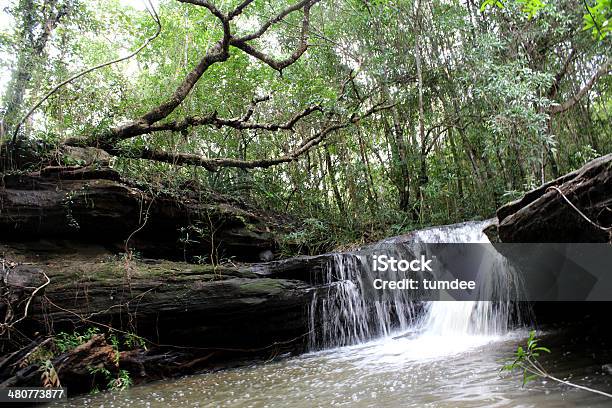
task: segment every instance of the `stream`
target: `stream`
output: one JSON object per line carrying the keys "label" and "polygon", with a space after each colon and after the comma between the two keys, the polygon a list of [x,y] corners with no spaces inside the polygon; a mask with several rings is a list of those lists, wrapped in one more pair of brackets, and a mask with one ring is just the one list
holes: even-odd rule
{"label": "stream", "polygon": [[[338,256],[329,275],[340,279],[338,288],[322,299],[314,299],[311,309],[311,352],[300,356],[282,356],[272,361],[138,386],[119,392],[107,392],[70,399],[64,407],[166,407],[170,406],[233,407],[316,407],[339,406],[364,407],[554,407],[566,406],[611,407],[612,402],[609,398],[539,378],[523,387],[520,373],[500,373],[501,366],[510,360],[518,346],[525,343],[530,325],[513,320],[515,303],[502,298],[497,301],[438,301],[425,303],[417,315],[411,301],[399,293],[391,295],[383,302],[373,303],[362,294],[371,274],[358,259]],[[612,347],[605,322],[587,320],[586,316],[581,322],[540,328],[541,345],[551,348],[552,354],[540,356],[541,363],[553,376],[606,392],[612,392]],[[419,231],[415,241],[426,242],[489,242],[482,232],[486,221]],[[485,276],[489,290],[509,285],[509,277],[493,266]],[[359,279],[355,272],[358,268],[368,279]]]}
{"label": "stream", "polygon": [[[612,405],[608,398],[538,379],[522,389],[520,374],[499,376],[501,361],[506,361],[528,333],[519,329],[502,336],[421,336],[381,339],[363,344],[310,353],[301,356],[284,358],[278,361],[149,384],[118,392],[110,392],[70,399],[66,407],[174,407],[182,406],[205,407],[318,407],[334,406],[379,407],[555,407],[567,406],[608,407]],[[552,374],[599,390],[612,391],[612,374],[602,371],[602,362],[612,363],[612,350],[586,336],[581,338],[567,332],[545,334],[542,341],[553,348],[554,357],[541,360]]]}

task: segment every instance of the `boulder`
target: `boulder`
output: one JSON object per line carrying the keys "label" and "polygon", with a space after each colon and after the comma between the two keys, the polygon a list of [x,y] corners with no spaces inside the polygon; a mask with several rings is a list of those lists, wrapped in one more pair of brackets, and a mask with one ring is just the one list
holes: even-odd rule
{"label": "boulder", "polygon": [[611,242],[612,220],[612,153],[592,161],[575,171],[543,185],[527,193],[520,199],[507,204],[498,209],[497,214],[499,222],[498,232],[501,242],[551,242],[556,243],[589,242]]}

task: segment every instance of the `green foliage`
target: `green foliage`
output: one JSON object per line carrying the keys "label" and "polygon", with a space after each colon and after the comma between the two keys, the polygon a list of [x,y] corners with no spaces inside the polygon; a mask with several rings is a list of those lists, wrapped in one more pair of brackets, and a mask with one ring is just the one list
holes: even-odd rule
{"label": "green foliage", "polygon": [[[515,0],[517,4],[521,6],[521,11],[527,15],[529,19],[533,18],[539,11],[543,9],[546,5],[543,1],[539,0]],[[502,10],[505,6],[503,1],[497,0],[484,0],[481,4],[480,10],[481,12],[485,11],[488,7],[492,7],[494,6]]]}
{"label": "green foliage", "polygon": [[[120,336],[114,333],[108,333],[106,337],[112,347],[114,354],[114,367],[113,372],[103,365],[87,367],[92,376],[101,375],[106,384],[106,388],[110,390],[123,390],[132,386],[133,382],[128,371],[124,369],[120,369],[120,352],[124,345],[129,349],[141,348],[146,350],[146,344],[145,339],[132,333],[125,333]],[[87,336],[79,336],[77,332],[71,338],[70,345],[76,344],[81,339]],[[96,328],[89,329],[86,333],[95,334],[99,332]],[[100,392],[96,385],[91,391],[93,393]]]}
{"label": "green foliage", "polygon": [[303,222],[302,228],[288,234],[283,237],[282,245],[284,246],[283,252],[287,255],[306,252],[313,254],[323,252],[330,249],[334,244],[336,238],[330,233],[330,226],[318,219],[312,218],[305,218]]}
{"label": "green foliage", "polygon": [[501,369],[501,371],[509,371],[511,372],[517,370],[522,373],[522,385],[524,386],[529,382],[541,376],[538,371],[534,371],[533,366],[537,367],[539,363],[538,358],[541,352],[551,353],[551,352],[548,348],[538,345],[539,341],[535,336],[535,330],[529,332],[529,337],[525,346],[518,346],[513,361],[504,365]]}
{"label": "green foliage", "polygon": [[537,13],[545,7],[545,3],[540,0],[517,0],[518,3],[522,5],[522,11],[527,14],[529,19],[533,18]]}
{"label": "green foliage", "polygon": [[502,1],[498,0],[484,0],[481,5],[480,10],[481,12],[486,10],[489,7],[497,7],[501,9],[504,8],[504,4]]}
{"label": "green foliage", "polygon": [[[583,1],[586,12],[583,16],[584,25],[582,30],[591,30],[594,39],[603,40],[612,29],[612,24],[609,22],[612,17],[612,0],[596,0],[595,5],[590,5]],[[548,6],[541,0],[513,0],[521,6],[521,10],[531,19]],[[497,0],[485,0],[481,3],[480,12],[484,11],[489,7],[496,7],[502,9],[504,8],[504,2]]]}
{"label": "green foliage", "polygon": [[[94,376],[101,375],[109,390],[123,390],[130,387],[133,383],[128,371],[123,369],[119,369],[120,357],[120,352],[123,347],[130,349],[141,348],[146,350],[146,342],[143,338],[132,333],[126,333],[120,336],[109,332],[106,336],[114,352],[114,366],[117,367],[114,374],[107,368],[103,366],[88,367],[89,372]],[[84,333],[76,332],[71,333],[61,332],[54,336],[54,343],[55,347],[60,353],[64,353],[73,349],[87,342],[96,335],[100,334],[100,330],[96,327],[92,327],[87,329]],[[53,381],[58,376],[52,368],[51,359],[54,355],[50,355],[41,367],[41,371],[46,374],[47,381]],[[99,392],[98,388],[94,387],[91,392]],[[42,357],[48,354],[41,354]]]}
{"label": "green foliage", "polygon": [[[109,370],[101,365],[96,367],[88,367],[90,374],[94,376],[99,375],[103,376],[105,382],[106,380],[107,390],[118,391],[124,390],[132,386],[133,382],[130,376],[128,371],[123,369],[118,370],[117,374],[115,375]],[[92,389],[92,393],[100,392],[98,391],[100,390],[96,387]]]}
{"label": "green foliage", "polygon": [[126,333],[125,336],[124,345],[129,349],[133,349],[140,348],[144,350],[147,350],[147,345],[145,339],[132,333]]}
{"label": "green foliage", "polygon": [[[320,104],[328,111],[347,116],[354,112],[356,99],[369,95],[395,106],[327,137],[323,143],[295,161],[263,170],[224,169],[215,173],[198,168],[128,158],[141,148],[244,160],[272,158],[286,154],[328,123],[329,115],[317,113],[298,123],[292,131],[240,130],[202,126],[181,133],[161,132],[123,141],[118,148],[126,156],[112,159],[112,164],[125,178],[161,187],[164,192],[180,197],[187,186],[197,186],[204,202],[210,193],[221,193],[287,218],[290,234],[284,239],[283,251],[312,253],[372,240],[426,226],[494,216],[496,208],[526,190],[576,168],[593,157],[612,152],[610,77],[601,77],[574,107],[560,115],[550,115],[551,106],[569,100],[607,57],[610,0],[587,0],[588,11],[581,0],[485,0],[476,4],[459,1],[367,1],[321,1],[311,9],[311,45],[300,61],[284,70],[282,75],[232,47],[228,61],[212,66],[167,120],[216,113],[220,117],[241,117],[255,96],[270,95],[270,101],[259,104],[251,119],[261,123],[283,123],[310,104]],[[221,36],[220,24],[205,8],[170,0],[163,0],[158,7],[163,26],[162,34],[133,60],[95,71],[65,87],[45,104],[26,127],[29,137],[56,147],[66,137],[103,133],[112,127],[138,117],[169,98],[185,76]],[[57,27],[44,55],[32,64],[32,75],[23,104],[27,107],[59,81],[90,65],[122,55],[140,45],[156,28],[149,15],[122,0],[78,1],[78,9]],[[300,13],[288,17],[254,45],[280,58],[293,52]],[[232,26],[237,33],[246,33],[289,3],[285,0],[253,2]],[[205,223],[181,230],[179,246],[210,245],[213,228]],[[21,48],[19,30],[2,29],[0,50],[18,55]],[[422,64],[423,118],[420,114],[415,52],[418,41]],[[84,193],[66,197],[67,222],[75,228],[79,227],[70,210],[73,200],[87,199]],[[200,262],[219,262],[216,256],[199,257]],[[17,61],[9,60],[1,62],[14,72]],[[225,11],[238,2],[219,3]],[[17,29],[20,14],[11,13]],[[64,158],[64,165],[83,164]],[[598,26],[598,42],[591,38]]]}
{"label": "green foliage", "polygon": [[76,331],[72,333],[61,332],[57,334],[54,338],[54,343],[58,350],[62,353],[66,352],[79,346],[85,343],[91,339],[95,335],[99,334],[99,329],[93,327],[89,328],[82,334]]}
{"label": "green foliage", "polygon": [[612,30],[612,0],[598,0],[594,6],[586,5],[587,9],[587,13],[584,16],[584,30],[591,30],[593,37],[602,41]]}

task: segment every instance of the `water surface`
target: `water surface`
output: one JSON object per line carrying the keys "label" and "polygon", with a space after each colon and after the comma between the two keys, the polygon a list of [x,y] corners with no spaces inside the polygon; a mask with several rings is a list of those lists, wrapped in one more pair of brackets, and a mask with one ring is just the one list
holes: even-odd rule
{"label": "water surface", "polygon": [[[502,336],[478,336],[472,335],[444,336],[404,334],[354,346],[332,349],[250,366],[139,386],[122,392],[105,393],[71,399],[67,405],[75,407],[89,406],[102,407],[165,407],[172,406],[215,407],[322,407],[331,406],[376,407],[558,407],[566,406],[611,407],[612,400],[600,396],[539,379],[522,389],[519,376],[500,376],[499,371],[502,362],[508,359],[518,344],[524,342],[527,332],[514,331]],[[554,356],[543,360],[544,365],[554,374],[581,384],[607,391],[612,391],[612,375],[604,373],[602,362],[612,359],[612,354],[591,338],[569,340],[566,335],[554,333],[544,336],[543,342],[554,347]]]}

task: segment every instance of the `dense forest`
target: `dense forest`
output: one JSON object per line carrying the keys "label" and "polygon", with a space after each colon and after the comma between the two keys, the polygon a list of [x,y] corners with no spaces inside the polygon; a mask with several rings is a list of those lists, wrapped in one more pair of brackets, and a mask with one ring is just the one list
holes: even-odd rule
{"label": "dense forest", "polygon": [[492,216],[496,208],[534,187],[577,168],[593,158],[612,151],[610,108],[610,69],[609,2],[465,1],[340,1],[254,2],[162,1],[158,3],[132,1],[22,0],[7,4],[0,40],[3,73],[2,128],[5,149],[43,151],[65,165],[83,164],[84,159],[70,154],[69,146],[93,146],[105,149],[104,159],[125,176],[178,192],[189,186],[237,197],[275,213],[286,213],[297,226],[285,239],[296,247],[306,244],[311,252],[402,233],[423,226]]}
{"label": "dense forest", "polygon": [[[612,0],[91,0],[8,0],[0,11],[0,402],[10,387],[68,388],[67,406],[193,405],[238,406],[330,406],[345,403],[360,406],[511,406],[608,405],[612,389],[612,328],[609,323],[612,204]],[[521,374],[523,389],[499,373]],[[409,264],[409,272],[377,267]],[[124,393],[80,394],[122,390],[143,384]]]}

